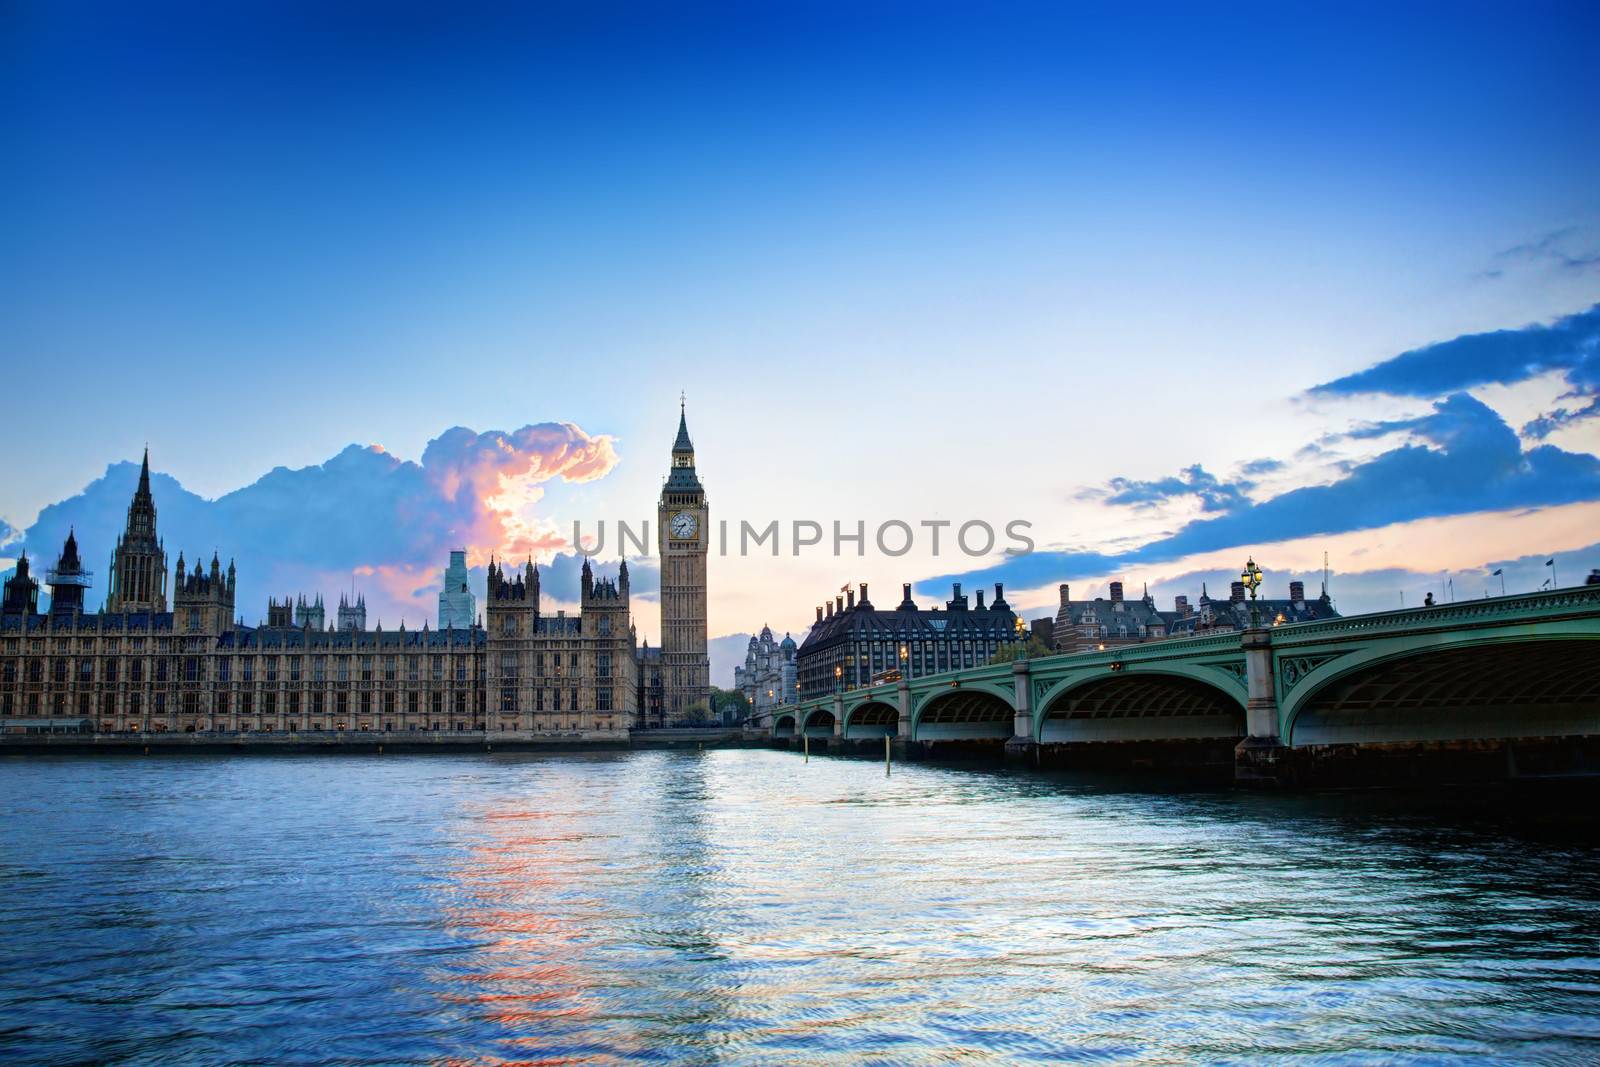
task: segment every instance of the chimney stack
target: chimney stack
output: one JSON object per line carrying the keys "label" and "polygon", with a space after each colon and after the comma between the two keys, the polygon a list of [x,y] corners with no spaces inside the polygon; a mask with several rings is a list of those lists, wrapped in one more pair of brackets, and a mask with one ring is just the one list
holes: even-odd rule
{"label": "chimney stack", "polygon": [[856,603],[854,590],[847,590],[846,592],[848,608],[853,609]]}
{"label": "chimney stack", "polygon": [[1246,598],[1244,583],[1241,581],[1234,581],[1230,583],[1230,602],[1235,603],[1242,603]]}
{"label": "chimney stack", "polygon": [[844,597],[841,595],[835,595],[835,613],[842,614],[844,610]]}
{"label": "chimney stack", "polygon": [[1066,583],[1059,584],[1059,594],[1060,606],[1064,609],[1068,607],[1070,599],[1070,586]]}
{"label": "chimney stack", "polygon": [[820,624],[823,620],[823,607],[819,604],[816,608],[816,621]]}
{"label": "chimney stack", "polygon": [[1110,600],[1114,603],[1123,602],[1123,583],[1119,581],[1114,581],[1109,584],[1110,592]]}
{"label": "chimney stack", "polygon": [[1182,618],[1186,618],[1190,616],[1191,610],[1187,595],[1179,595],[1175,597],[1175,609],[1178,615]]}
{"label": "chimney stack", "polygon": [[979,610],[983,610],[985,606],[984,597],[985,595],[983,590],[980,589],[976,591],[976,608]]}
{"label": "chimney stack", "polygon": [[1289,599],[1297,604],[1303,603],[1305,599],[1304,592],[1304,583],[1300,581],[1291,581],[1289,588],[1290,592]]}
{"label": "chimney stack", "polygon": [[868,603],[868,582],[861,582],[859,588],[859,601],[864,605]]}

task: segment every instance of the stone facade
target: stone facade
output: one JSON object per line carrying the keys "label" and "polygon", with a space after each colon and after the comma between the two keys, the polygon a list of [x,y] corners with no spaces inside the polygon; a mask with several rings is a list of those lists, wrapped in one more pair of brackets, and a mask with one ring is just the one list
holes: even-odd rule
{"label": "stone facade", "polygon": [[707,498],[696,472],[694,450],[686,424],[686,413],[680,410],[680,425],[671,453],[671,468],[658,502],[658,556],[661,568],[661,639],[660,662],[664,703],[663,715],[668,723],[692,719],[709,712],[710,678],[707,637],[707,559],[709,544],[709,518]]}
{"label": "stone facade", "polygon": [[1000,648],[1018,641],[1017,617],[1003,597],[1003,585],[996,583],[993,603],[985,605],[983,590],[977,590],[975,607],[955,583],[952,596],[943,608],[921,609],[911,599],[911,585],[904,585],[902,602],[893,610],[877,610],[869,600],[866,582],[861,584],[859,601],[852,589],[817,609],[816,622],[797,652],[797,675],[803,699],[864,687],[899,670],[911,678],[985,664]]}
{"label": "stone facade", "polygon": [[[1068,584],[1059,585],[1060,601],[1053,628],[1053,651],[1067,653],[1130,645],[1171,637],[1250,628],[1250,605],[1241,582],[1234,582],[1227,601],[1210,598],[1203,584],[1198,606],[1191,606],[1187,595],[1176,596],[1173,611],[1159,611],[1147,590],[1138,600],[1125,600],[1122,582],[1110,582],[1108,599],[1072,600]],[[1325,588],[1317,599],[1306,600],[1303,582],[1290,582],[1288,599],[1258,599],[1255,607],[1262,625],[1267,626],[1339,617]]]}
{"label": "stone facade", "polygon": [[771,628],[764,626],[759,635],[751,637],[744,664],[735,668],[735,688],[744,695],[753,713],[759,714],[776,706],[798,703],[797,673],[798,669],[797,645],[788,633],[781,642],[775,641]]}
{"label": "stone facade", "polygon": [[[336,629],[324,629],[322,599],[270,602],[267,626],[247,627],[235,618],[237,577],[233,563],[177,561],[170,611],[164,549],[157,530],[146,455],[124,532],[112,556],[111,592],[103,609],[90,615],[82,607],[89,574],[79,564],[72,534],[52,575],[61,582],[50,614],[39,611],[39,585],[24,554],[0,598],[0,728],[8,732],[306,732],[343,730],[604,733],[668,723],[672,702],[686,711],[708,700],[709,669],[705,653],[705,503],[694,472],[692,448],[675,446],[673,474],[660,500],[664,518],[687,511],[698,518],[695,530],[663,535],[664,551],[674,561],[671,604],[663,597],[664,648],[636,650],[626,562],[613,578],[597,577],[587,560],[582,567],[579,613],[541,611],[538,572],[530,560],[519,569],[490,561],[484,623],[429,630],[367,630],[364,596],[340,597]],[[687,430],[680,418],[679,443],[687,447]]]}

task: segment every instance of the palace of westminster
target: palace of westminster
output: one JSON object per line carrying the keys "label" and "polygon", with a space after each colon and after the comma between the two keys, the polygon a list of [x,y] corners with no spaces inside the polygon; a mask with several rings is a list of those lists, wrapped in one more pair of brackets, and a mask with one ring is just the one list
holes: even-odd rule
{"label": "palace of westminster", "polygon": [[520,567],[489,563],[484,625],[450,625],[434,630],[367,630],[364,600],[340,600],[336,628],[325,629],[321,600],[270,602],[265,626],[247,627],[235,615],[236,572],[233,562],[186,563],[181,553],[170,579],[150,488],[148,452],[112,560],[107,598],[100,612],[84,610],[89,580],[73,533],[44,580],[52,588],[48,613],[38,611],[39,584],[24,553],[0,600],[0,719],[10,731],[182,732],[429,731],[606,732],[665,725],[695,716],[710,700],[706,631],[708,510],[683,412],[658,506],[658,547],[661,564],[661,647],[638,644],[630,612],[629,577],[625,561],[614,579],[597,578],[584,560],[578,614],[541,612],[539,571],[530,561]]}

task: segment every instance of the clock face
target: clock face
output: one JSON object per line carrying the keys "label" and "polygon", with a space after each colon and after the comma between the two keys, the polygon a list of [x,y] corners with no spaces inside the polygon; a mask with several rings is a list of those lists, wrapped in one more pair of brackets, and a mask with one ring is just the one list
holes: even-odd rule
{"label": "clock face", "polygon": [[696,518],[691,512],[683,511],[674,515],[670,521],[670,530],[673,537],[680,539],[686,539],[694,536],[697,525]]}

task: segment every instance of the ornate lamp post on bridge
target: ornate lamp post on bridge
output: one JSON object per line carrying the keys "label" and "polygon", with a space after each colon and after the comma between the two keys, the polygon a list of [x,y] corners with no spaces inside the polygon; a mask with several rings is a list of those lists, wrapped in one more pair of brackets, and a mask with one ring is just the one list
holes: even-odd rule
{"label": "ornate lamp post on bridge", "polygon": [[1251,556],[1241,574],[1241,582],[1250,595],[1250,629],[1256,629],[1260,626],[1257,602],[1257,591],[1262,582],[1263,573]]}

